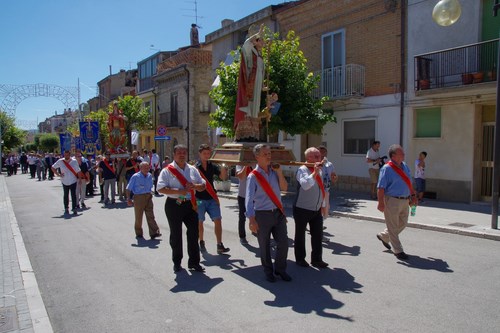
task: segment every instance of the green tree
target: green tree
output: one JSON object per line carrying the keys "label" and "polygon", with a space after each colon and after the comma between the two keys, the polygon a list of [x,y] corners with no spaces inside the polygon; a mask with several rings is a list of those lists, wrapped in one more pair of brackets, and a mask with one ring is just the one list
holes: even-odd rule
{"label": "green tree", "polygon": [[26,131],[22,130],[15,126],[15,118],[9,115],[5,111],[0,111],[0,120],[1,140],[3,141],[2,148],[3,151],[9,151],[18,147],[22,145],[24,140],[26,136]]}
{"label": "green tree", "polygon": [[47,134],[42,134],[39,139],[39,148],[46,152],[53,152],[59,147],[60,141],[58,136],[54,134],[53,134],[45,133]]}
{"label": "green tree", "polygon": [[[322,108],[326,98],[316,99],[312,97],[312,93],[318,86],[319,76],[315,76],[307,70],[307,60],[300,49],[299,39],[293,31],[289,31],[284,41],[279,39],[279,34],[274,34],[272,43],[263,49],[263,53],[266,69],[269,73],[269,82],[267,82],[270,92],[277,92],[281,106],[277,114],[272,116],[269,126],[269,133],[272,134],[282,130],[293,135],[310,133],[315,134],[320,134],[324,125],[331,121],[335,121],[333,110]],[[234,112],[236,104],[238,74],[239,74],[240,61],[239,57],[231,65],[222,65],[217,71],[220,79],[220,84],[208,93],[218,108],[212,115],[209,124],[212,128],[221,127],[224,133],[230,137],[234,136]],[[261,110],[265,107],[266,96],[262,96]],[[269,30],[266,35],[270,36]]]}
{"label": "green tree", "polygon": [[[129,152],[132,151],[131,136],[132,130],[144,130],[152,128],[152,122],[151,115],[148,108],[143,107],[143,100],[136,96],[132,96],[128,95],[122,98],[120,96],[118,99],[118,108],[122,110],[124,115],[127,119],[125,123],[126,125],[125,129],[127,134],[127,147]],[[112,105],[108,105],[108,111],[112,112]]]}

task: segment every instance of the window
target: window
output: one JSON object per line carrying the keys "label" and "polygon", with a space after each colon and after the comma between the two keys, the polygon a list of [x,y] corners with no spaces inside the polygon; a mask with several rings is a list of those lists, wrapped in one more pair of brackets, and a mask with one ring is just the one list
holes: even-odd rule
{"label": "window", "polygon": [[345,80],[346,76],[345,71],[345,30],[342,29],[322,36],[322,69],[321,82],[322,96],[328,96],[332,97],[337,96],[341,96],[345,86]]}
{"label": "window", "polygon": [[369,120],[358,120],[344,121],[343,126],[344,154],[364,154],[368,151],[371,146],[371,142],[375,141],[375,119],[371,119]]}
{"label": "window", "polygon": [[170,97],[170,117],[171,115],[170,122],[170,126],[174,127],[179,125],[178,122],[178,95],[175,91],[175,93],[172,93]]}
{"label": "window", "polygon": [[416,119],[415,123],[416,127],[415,137],[420,138],[427,138],[434,137],[441,138],[441,107],[433,107],[435,108],[416,109],[415,115]]}

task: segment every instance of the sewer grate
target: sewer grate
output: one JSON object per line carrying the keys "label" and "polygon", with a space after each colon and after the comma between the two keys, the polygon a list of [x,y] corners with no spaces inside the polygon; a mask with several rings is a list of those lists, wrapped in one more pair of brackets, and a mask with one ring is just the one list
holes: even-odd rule
{"label": "sewer grate", "polygon": [[0,333],[13,331],[18,329],[17,313],[16,310],[15,306],[11,306],[11,307],[0,308]]}
{"label": "sewer grate", "polygon": [[467,228],[475,226],[473,224],[459,223],[452,223],[448,225],[451,226],[458,227]]}

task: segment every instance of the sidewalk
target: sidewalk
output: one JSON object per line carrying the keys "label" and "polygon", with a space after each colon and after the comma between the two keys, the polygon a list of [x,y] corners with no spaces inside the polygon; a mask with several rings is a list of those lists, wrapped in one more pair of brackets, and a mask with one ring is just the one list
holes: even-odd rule
{"label": "sidewalk", "polygon": [[0,281],[0,332],[22,332],[49,333],[53,332],[36,280],[32,267],[25,248],[21,233],[19,229],[5,181],[5,175],[0,174],[0,248],[1,252]]}
{"label": "sidewalk", "polygon": [[[451,233],[500,241],[500,230],[491,229],[491,204],[482,202],[470,204],[445,202],[435,200],[425,199],[417,209],[416,216],[409,216],[409,227]],[[384,223],[383,214],[377,210],[377,201],[370,199],[368,194],[352,192],[339,192],[333,191],[330,197],[331,210],[333,210],[334,216],[338,216]],[[236,184],[233,184],[230,192],[218,192],[219,196],[223,197],[236,199],[238,188]],[[289,193],[283,197],[284,206],[289,210],[292,206],[295,194]]]}

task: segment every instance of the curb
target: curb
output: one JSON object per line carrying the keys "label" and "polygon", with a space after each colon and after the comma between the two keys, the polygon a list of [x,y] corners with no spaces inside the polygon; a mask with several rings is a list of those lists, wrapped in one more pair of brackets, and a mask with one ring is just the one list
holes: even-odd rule
{"label": "curb", "polygon": [[[500,241],[500,234],[494,234],[477,231],[459,229],[457,228],[447,227],[436,225],[431,225],[419,223],[409,222],[408,227],[420,229],[425,230],[435,231],[453,234],[464,236],[487,239],[496,241]],[[369,221],[381,223],[385,223],[385,220],[382,218],[364,215],[350,213],[334,212],[333,216],[343,217]]]}
{"label": "curb", "polygon": [[[467,230],[437,225],[432,225],[412,222],[408,222],[408,227],[420,229],[424,230],[435,231],[465,236],[486,239],[496,241],[500,241],[500,234],[495,234],[484,232],[471,230]],[[333,216],[343,217],[356,219],[374,222],[383,223],[385,224],[385,220],[383,218],[359,214],[351,213],[338,212],[334,212]],[[232,199],[236,200],[238,198],[235,195],[218,192],[218,196],[223,198]]]}
{"label": "curb", "polygon": [[50,322],[36,279],[30,260],[28,256],[13,208],[7,186],[5,186],[5,192],[6,196],[5,200],[10,217],[10,224],[15,244],[20,269],[24,287],[29,310],[34,333],[53,333],[53,329]]}

